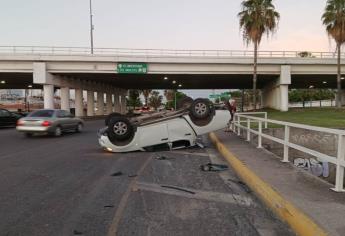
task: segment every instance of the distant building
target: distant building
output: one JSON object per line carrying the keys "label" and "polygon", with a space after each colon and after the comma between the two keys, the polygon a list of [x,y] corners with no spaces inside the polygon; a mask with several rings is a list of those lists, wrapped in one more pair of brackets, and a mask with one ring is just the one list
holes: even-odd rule
{"label": "distant building", "polygon": [[23,89],[3,89],[1,90],[0,91],[0,96],[3,97],[15,97],[20,98],[24,97],[25,94]]}

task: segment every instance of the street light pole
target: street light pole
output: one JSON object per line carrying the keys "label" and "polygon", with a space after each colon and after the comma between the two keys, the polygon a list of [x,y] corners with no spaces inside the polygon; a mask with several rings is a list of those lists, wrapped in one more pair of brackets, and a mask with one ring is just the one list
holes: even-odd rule
{"label": "street light pole", "polygon": [[93,20],[92,4],[92,0],[89,1],[90,5],[90,32],[91,48],[91,54],[95,53],[94,52],[93,39],[93,31],[94,29]]}
{"label": "street light pole", "polygon": [[176,112],[176,103],[177,103],[176,99],[177,89],[174,94],[174,109]]}

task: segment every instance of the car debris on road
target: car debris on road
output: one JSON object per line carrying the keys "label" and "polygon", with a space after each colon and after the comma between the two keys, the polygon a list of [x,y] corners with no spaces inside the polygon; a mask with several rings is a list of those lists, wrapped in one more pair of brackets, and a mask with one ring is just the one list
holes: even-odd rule
{"label": "car debris on road", "polygon": [[228,170],[228,166],[226,165],[219,164],[207,163],[209,164],[201,165],[200,168],[202,171],[212,171],[216,172]]}

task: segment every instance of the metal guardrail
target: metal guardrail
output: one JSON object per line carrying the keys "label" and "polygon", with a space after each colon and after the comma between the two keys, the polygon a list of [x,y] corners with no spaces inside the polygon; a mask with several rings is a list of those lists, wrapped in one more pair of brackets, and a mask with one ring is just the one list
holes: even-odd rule
{"label": "metal guardrail", "polygon": [[[233,128],[240,137],[242,129],[246,131],[247,141],[251,141],[251,134],[254,134],[258,136],[258,142],[257,147],[262,149],[262,137],[284,145],[283,158],[282,162],[289,162],[289,147],[294,149],[313,156],[318,158],[324,161],[332,163],[336,166],[336,174],[335,187],[331,189],[337,192],[344,192],[344,181],[345,159],[345,131],[343,130],[333,129],[313,126],[298,124],[275,120],[267,119],[267,113],[265,114],[265,118],[258,117],[253,115],[265,113],[265,112],[259,113],[241,113],[235,114],[235,118],[233,124]],[[290,142],[290,128],[295,128],[326,133],[336,135],[338,140],[337,149],[337,156],[331,156],[294,143]],[[263,133],[262,128],[264,123],[267,129],[267,123],[279,125],[284,127],[284,138],[282,139]],[[258,128],[254,128],[250,125],[253,123],[258,123]],[[244,122],[246,126],[242,125]]]}
{"label": "metal guardrail", "polygon": [[[239,57],[250,58],[254,56],[254,52],[247,50],[182,50],[160,49],[141,49],[119,48],[94,48],[94,54],[91,54],[91,49],[88,47],[76,47],[32,46],[0,46],[0,54],[21,54],[30,55],[34,54],[45,55],[85,55],[108,56],[132,56],[155,57],[195,57],[208,58],[206,57],[215,58],[226,58]],[[263,58],[301,58],[305,55],[305,58],[336,58],[337,54],[334,52],[307,52],[307,56],[305,51],[258,51],[258,57]],[[345,57],[345,52],[340,56]]]}

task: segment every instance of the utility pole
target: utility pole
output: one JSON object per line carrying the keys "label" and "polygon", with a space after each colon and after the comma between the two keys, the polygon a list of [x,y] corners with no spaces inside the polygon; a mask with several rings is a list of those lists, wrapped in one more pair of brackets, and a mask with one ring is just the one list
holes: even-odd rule
{"label": "utility pole", "polygon": [[177,107],[176,108],[177,105],[177,101],[176,100],[177,96],[176,98],[177,90],[175,90],[174,97],[174,108],[175,112]]}
{"label": "utility pole", "polygon": [[92,4],[92,0],[89,1],[90,5],[90,33],[91,49],[91,54],[95,53],[94,52],[93,37],[94,26],[93,23],[93,19]]}

